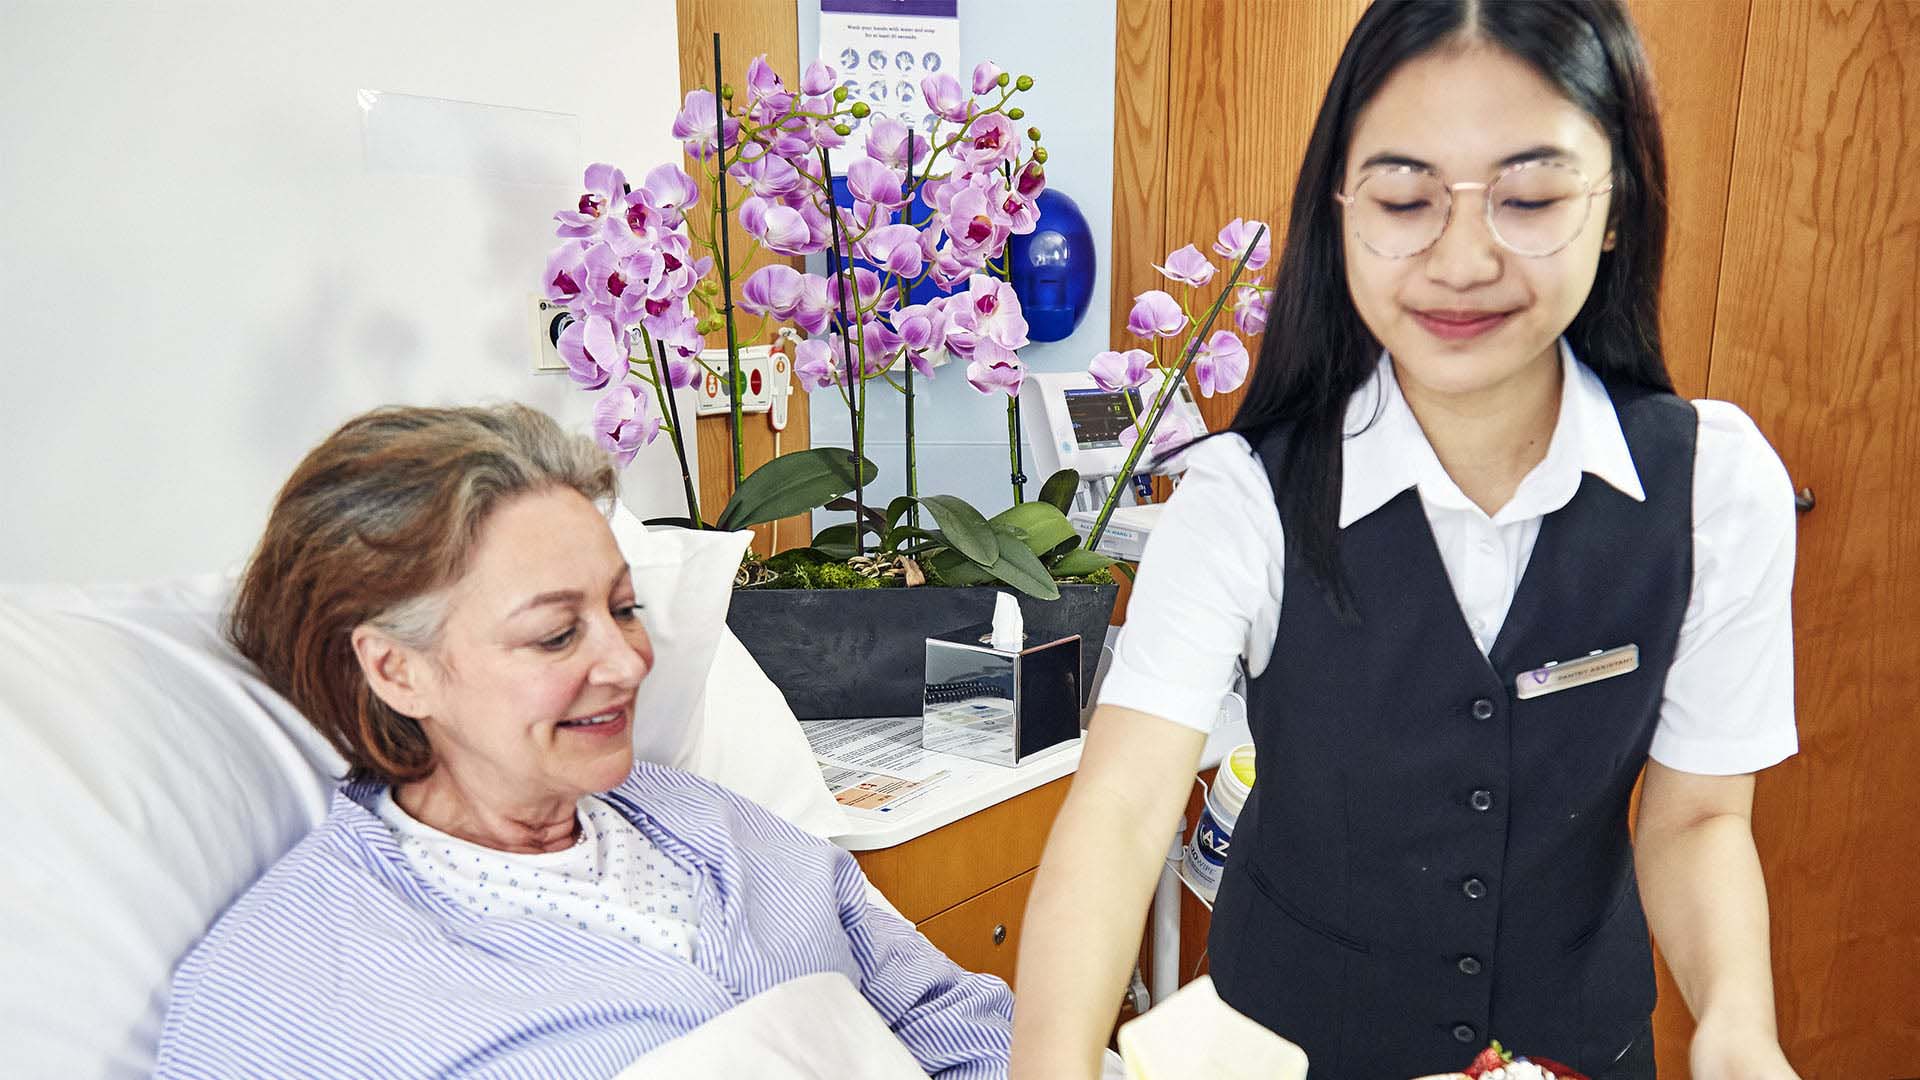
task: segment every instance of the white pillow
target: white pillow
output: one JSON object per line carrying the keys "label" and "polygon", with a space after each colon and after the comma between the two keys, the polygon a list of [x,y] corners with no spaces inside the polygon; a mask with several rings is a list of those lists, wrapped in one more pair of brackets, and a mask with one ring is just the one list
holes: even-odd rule
{"label": "white pillow", "polygon": [[655,648],[655,666],[636,695],[633,732],[636,754],[643,759],[681,768],[731,788],[823,839],[844,831],[844,814],[824,783],[798,721],[780,693],[725,624],[733,580],[751,533],[644,526],[623,506],[616,506],[611,522],[615,536],[629,562],[644,621]]}
{"label": "white pillow", "polygon": [[[344,763],[301,715],[271,690],[220,635],[231,578],[209,575],[140,587],[0,587],[0,814],[9,825],[5,870],[0,872],[0,1039],[9,1076],[147,1077],[173,967],[222,910],[323,817]],[[623,510],[616,523],[656,642],[656,667],[643,685],[636,714],[636,746],[647,758],[687,769],[738,791],[819,836],[840,832],[842,817],[783,698],[724,626],[732,579],[747,535],[646,529]]]}
{"label": "white pillow", "polygon": [[0,1041],[13,1074],[27,1076],[148,1077],[173,967],[217,914],[322,817],[342,764],[308,723],[264,685],[217,635],[217,621],[227,582],[209,577],[141,589],[15,589],[0,597],[0,814],[9,824],[0,899],[6,922],[0,949]]}

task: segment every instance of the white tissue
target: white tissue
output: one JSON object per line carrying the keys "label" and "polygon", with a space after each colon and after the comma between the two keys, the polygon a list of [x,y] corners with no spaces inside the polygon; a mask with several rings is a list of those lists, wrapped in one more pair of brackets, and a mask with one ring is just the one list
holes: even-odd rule
{"label": "white tissue", "polygon": [[1015,597],[1005,592],[997,592],[994,612],[992,618],[990,643],[993,649],[1009,652],[1017,652],[1021,650],[1024,638],[1023,617]]}

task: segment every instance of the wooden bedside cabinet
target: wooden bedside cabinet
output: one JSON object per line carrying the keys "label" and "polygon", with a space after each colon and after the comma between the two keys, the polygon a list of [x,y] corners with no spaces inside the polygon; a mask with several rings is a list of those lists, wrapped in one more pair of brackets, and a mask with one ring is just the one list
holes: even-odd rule
{"label": "wooden bedside cabinet", "polygon": [[997,975],[1012,984],[1014,980],[1022,917],[1045,841],[1071,781],[1071,773],[894,846],[853,853],[874,885],[938,947],[964,969]]}

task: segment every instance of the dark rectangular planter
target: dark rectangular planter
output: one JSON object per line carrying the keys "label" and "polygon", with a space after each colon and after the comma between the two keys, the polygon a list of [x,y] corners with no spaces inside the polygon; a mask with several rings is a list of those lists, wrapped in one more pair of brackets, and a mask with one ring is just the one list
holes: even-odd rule
{"label": "dark rectangular planter", "polygon": [[[739,589],[733,593],[727,624],[781,691],[798,719],[917,716],[922,712],[925,638],[990,621],[995,602],[993,588],[922,587],[824,590],[784,589]],[[1083,697],[1092,684],[1117,593],[1116,585],[1062,584],[1057,602],[1017,594],[1030,644],[1077,634],[1082,635],[1081,690]]]}

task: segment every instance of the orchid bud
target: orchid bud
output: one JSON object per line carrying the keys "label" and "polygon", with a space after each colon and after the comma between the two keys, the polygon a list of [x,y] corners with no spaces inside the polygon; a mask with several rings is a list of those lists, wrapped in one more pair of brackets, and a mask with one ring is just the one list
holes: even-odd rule
{"label": "orchid bud", "polygon": [[1037,143],[1041,138],[1041,130],[1037,126],[1027,129],[1028,138]]}
{"label": "orchid bud", "polygon": [[1023,118],[1025,114],[1023,108],[1015,107],[1008,110],[1005,115],[1011,120],[1017,121]]}
{"label": "orchid bud", "polygon": [[731,100],[734,95],[733,87],[723,84],[720,93],[720,97],[725,100]]}
{"label": "orchid bud", "polygon": [[850,135],[852,129],[850,125],[843,123],[836,123],[833,128],[836,134],[844,137]]}
{"label": "orchid bud", "polygon": [[856,101],[851,107],[850,112],[857,119],[864,119],[871,113],[868,103]]}
{"label": "orchid bud", "polygon": [[844,103],[848,95],[848,90],[846,86],[836,86],[832,92],[832,98],[835,103]]}
{"label": "orchid bud", "polygon": [[1034,83],[1033,77],[1024,74],[1015,79],[1015,89],[1021,91],[1026,91],[1031,89]]}
{"label": "orchid bud", "polygon": [[997,85],[1003,88],[1009,85],[1012,77],[1009,73],[1002,71],[997,77],[996,81]]}
{"label": "orchid bud", "polygon": [[1036,147],[1033,152],[1033,160],[1043,164],[1049,159],[1046,150],[1042,147]]}

